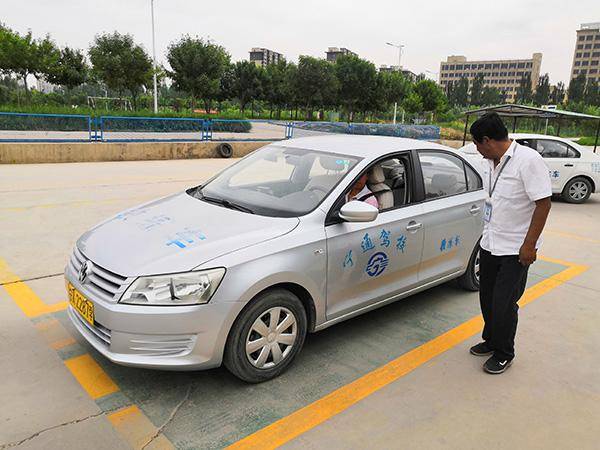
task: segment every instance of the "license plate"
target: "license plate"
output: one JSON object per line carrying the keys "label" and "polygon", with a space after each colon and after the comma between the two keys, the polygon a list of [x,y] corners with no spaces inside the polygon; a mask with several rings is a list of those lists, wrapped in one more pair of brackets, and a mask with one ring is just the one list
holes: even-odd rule
{"label": "license plate", "polygon": [[67,287],[69,300],[70,305],[78,312],[80,313],[83,318],[93,326],[94,324],[94,304],[77,291],[72,284],[68,283]]}

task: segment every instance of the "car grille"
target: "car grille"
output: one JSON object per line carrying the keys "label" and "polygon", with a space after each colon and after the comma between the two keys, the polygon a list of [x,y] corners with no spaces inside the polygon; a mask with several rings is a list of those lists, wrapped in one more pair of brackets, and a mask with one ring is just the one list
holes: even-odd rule
{"label": "car grille", "polygon": [[[116,296],[121,293],[127,278],[105,269],[94,263],[92,267],[92,273],[86,279],[84,284],[87,289],[102,299],[111,302],[117,300]],[[77,276],[82,264],[87,259],[76,246],[71,257],[70,262],[71,268]]]}
{"label": "car grille", "polygon": [[110,347],[111,341],[111,330],[103,326],[97,322],[92,325],[80,316],[80,314],[74,310],[71,313],[74,318],[77,322],[80,325],[90,332],[90,333],[95,340],[107,347]]}

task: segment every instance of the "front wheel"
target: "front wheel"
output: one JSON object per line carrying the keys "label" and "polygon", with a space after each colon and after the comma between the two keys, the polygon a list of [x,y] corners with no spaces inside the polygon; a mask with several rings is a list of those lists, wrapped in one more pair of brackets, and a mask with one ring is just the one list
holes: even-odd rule
{"label": "front wheel", "polygon": [[592,185],[588,179],[581,177],[577,177],[567,182],[564,188],[561,195],[564,200],[569,203],[579,204],[583,203],[588,200],[592,192]]}
{"label": "front wheel", "polygon": [[459,286],[466,290],[473,291],[478,291],[480,287],[480,247],[478,243],[473,252],[470,258],[467,270],[458,280]]}
{"label": "front wheel", "polygon": [[224,364],[235,376],[247,382],[258,383],[277,377],[289,366],[302,347],[304,342],[307,330],[307,320],[306,313],[301,301],[292,293],[283,289],[274,289],[263,294],[253,302],[241,313],[233,326],[228,339],[224,357]]}

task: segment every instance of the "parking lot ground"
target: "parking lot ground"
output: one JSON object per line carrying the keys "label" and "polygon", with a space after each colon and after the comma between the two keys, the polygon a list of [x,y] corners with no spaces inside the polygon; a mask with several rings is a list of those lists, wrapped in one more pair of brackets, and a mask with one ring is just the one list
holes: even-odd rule
{"label": "parking lot ground", "polygon": [[482,360],[467,354],[481,326],[477,295],[446,284],[309,336],[295,364],[281,378],[258,385],[243,384],[224,369],[181,373],[145,370],[116,366],[103,358],[78,336],[66,317],[64,285],[61,273],[77,237],[91,225],[125,208],[194,185],[232,161],[225,160],[149,162],[0,166],[0,300],[0,397],[5,401],[0,409],[0,448],[219,448],[229,445],[239,448],[271,448],[282,445],[292,448],[438,448],[443,447],[594,448],[597,443],[597,419],[600,415],[599,311],[600,239],[597,234],[600,204],[595,198],[584,206],[554,202],[543,252],[546,258],[532,266],[519,327],[515,365],[499,378],[482,373]]}

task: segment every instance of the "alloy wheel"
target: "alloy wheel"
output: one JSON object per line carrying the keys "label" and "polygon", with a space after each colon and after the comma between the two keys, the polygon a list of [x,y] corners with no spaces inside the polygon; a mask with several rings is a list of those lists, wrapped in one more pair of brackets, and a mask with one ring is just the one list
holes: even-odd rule
{"label": "alloy wheel", "polygon": [[256,319],[250,329],[246,339],[246,355],[251,364],[257,368],[262,369],[268,369],[277,366],[292,350],[295,344],[296,340],[298,325],[296,318],[292,312],[288,309],[283,307],[274,307],[267,310]]}
{"label": "alloy wheel", "polygon": [[480,251],[477,251],[477,253],[475,257],[474,266],[474,274],[475,278],[479,283],[480,279]]}
{"label": "alloy wheel", "polygon": [[580,200],[586,197],[588,193],[588,186],[582,181],[576,181],[570,186],[569,191],[569,196],[574,200]]}

